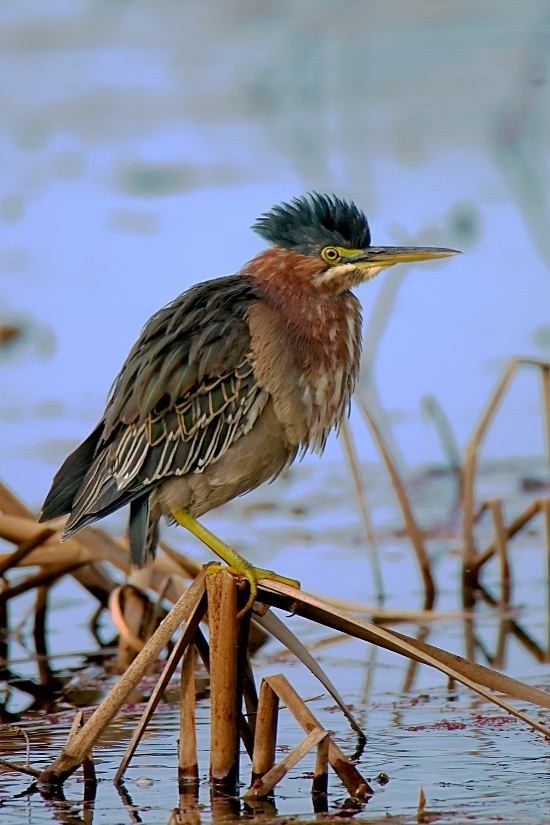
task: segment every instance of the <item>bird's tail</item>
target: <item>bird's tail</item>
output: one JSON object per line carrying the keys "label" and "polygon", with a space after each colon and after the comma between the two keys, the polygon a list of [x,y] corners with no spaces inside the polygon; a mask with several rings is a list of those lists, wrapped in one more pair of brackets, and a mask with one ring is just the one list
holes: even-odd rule
{"label": "bird's tail", "polygon": [[145,566],[150,556],[154,557],[158,541],[158,531],[159,517],[151,511],[149,502],[150,494],[132,500],[130,507],[129,530],[129,540],[132,563],[140,568]]}

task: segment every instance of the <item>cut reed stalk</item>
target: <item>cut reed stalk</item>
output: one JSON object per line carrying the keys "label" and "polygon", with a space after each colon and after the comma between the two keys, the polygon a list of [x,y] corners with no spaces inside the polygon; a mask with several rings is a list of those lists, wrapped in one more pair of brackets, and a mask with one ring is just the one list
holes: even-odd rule
{"label": "cut reed stalk", "polygon": [[59,578],[71,572],[81,565],[80,561],[75,563],[52,565],[46,568],[42,568],[39,572],[28,577],[22,581],[10,586],[4,590],[0,592],[0,603],[7,601],[37,587],[44,585],[51,585]]}
{"label": "cut reed stalk", "polygon": [[199,607],[204,596],[206,569],[200,574],[166,617],[146,646],[138,655],[113,689],[86,723],[82,729],[54,762],[45,769],[41,775],[41,782],[61,785],[66,778],[72,774],[90,752],[95,743],[120,709],[129,694],[156,660],[159,654],[169,641],[179,625],[188,621]]}
{"label": "cut reed stalk", "polygon": [[115,784],[120,782],[154,712],[177,666],[188,647],[193,641],[195,632],[206,611],[206,599],[203,593],[203,597],[184,625],[178,641],[169,657],[150,697],[124,754],[114,779]]}
{"label": "cut reed stalk", "polygon": [[514,357],[510,359],[496,384],[466,445],[463,473],[463,574],[466,579],[471,579],[471,583],[475,583],[480,565],[474,536],[475,514],[475,483],[479,451],[489,425],[519,366],[535,366],[541,371],[544,423],[548,460],[550,465],[550,377],[550,364],[539,359]]}
{"label": "cut reed stalk", "polygon": [[258,600],[290,611],[332,628],[429,665],[451,677],[498,705],[540,732],[550,736],[550,730],[511,706],[489,690],[493,690],[550,709],[550,694],[456,655],[382,627],[370,623],[336,608],[330,607],[309,594],[276,582],[260,581]]}
{"label": "cut reed stalk", "polygon": [[195,675],[196,663],[196,648],[194,644],[190,644],[183,655],[181,667],[181,687],[179,725],[178,760],[178,782],[180,794],[188,794],[191,790],[198,791],[199,780],[195,715],[196,697]]}
{"label": "cut reed stalk", "polygon": [[[309,734],[314,731],[324,730],[316,718],[284,676],[278,674],[266,678],[265,680],[292,714],[301,727]],[[345,785],[352,796],[362,798],[372,794],[372,790],[338,746],[330,739],[328,759],[331,766]]]}
{"label": "cut reed stalk", "polygon": [[256,728],[252,766],[252,784],[253,786],[275,765],[275,756],[278,716],[279,698],[267,681],[263,679],[261,684],[258,705]]}
{"label": "cut reed stalk", "polygon": [[495,534],[495,544],[499,567],[500,582],[501,592],[499,604],[502,609],[506,607],[510,604],[511,588],[511,581],[507,541],[508,543],[508,534],[505,526],[503,512],[502,500],[497,497],[488,501],[488,505],[492,516]]}
{"label": "cut reed stalk", "polygon": [[[510,618],[507,626],[509,632],[525,649],[537,662],[542,663],[546,661],[546,655],[543,649],[527,632],[515,619]],[[487,589],[483,584],[478,583],[477,591],[485,603],[494,608],[498,608],[499,602]]]}
{"label": "cut reed stalk", "polygon": [[312,788],[312,794],[317,795],[326,795],[328,792],[328,775],[329,753],[330,741],[327,735],[317,745],[317,749]]}
{"label": "cut reed stalk", "polygon": [[239,723],[241,696],[238,690],[238,582],[234,575],[225,569],[219,568],[207,575],[206,584],[207,589],[210,642],[210,688],[211,700],[210,749],[210,779],[214,789],[229,794],[235,794],[239,775]]}
{"label": "cut reed stalk", "polygon": [[[535,500],[526,507],[524,511],[515,518],[506,529],[506,536],[507,542],[518,533],[536,516],[540,508],[540,500]],[[494,540],[482,552],[478,554],[475,561],[470,568],[473,574],[476,578],[481,568],[496,552],[496,544]]]}
{"label": "cut reed stalk", "polygon": [[2,576],[10,569],[20,564],[32,551],[46,542],[56,531],[50,528],[47,528],[40,531],[29,539],[22,541],[14,552],[3,558],[0,562],[0,576]]}
{"label": "cut reed stalk", "polygon": [[550,497],[540,498],[540,511],[543,517],[546,552],[547,589],[547,647],[545,659],[546,662],[550,661]]}
{"label": "cut reed stalk", "polygon": [[34,613],[33,635],[37,660],[37,664],[39,679],[41,684],[49,684],[51,677],[51,670],[48,657],[48,651],[46,639],[47,610],[48,604],[49,586],[45,585],[41,585],[36,590],[36,595]]}
{"label": "cut reed stalk", "polygon": [[243,800],[266,797],[273,789],[296,764],[313,748],[317,746],[324,740],[328,740],[329,736],[327,731],[318,728],[313,730],[293,749],[279,762],[270,769],[262,778],[257,780],[243,796]]}
{"label": "cut reed stalk", "polygon": [[550,471],[550,364],[545,364],[541,366],[540,374],[541,378],[541,387],[543,403],[544,425],[544,430],[547,459]]}

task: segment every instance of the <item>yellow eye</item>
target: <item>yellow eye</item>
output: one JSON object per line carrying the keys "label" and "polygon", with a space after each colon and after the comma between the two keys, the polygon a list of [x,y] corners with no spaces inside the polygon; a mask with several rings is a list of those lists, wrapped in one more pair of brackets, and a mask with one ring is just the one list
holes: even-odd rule
{"label": "yellow eye", "polygon": [[321,256],[327,263],[332,264],[338,263],[341,259],[341,255],[337,248],[329,246],[324,248],[321,253]]}

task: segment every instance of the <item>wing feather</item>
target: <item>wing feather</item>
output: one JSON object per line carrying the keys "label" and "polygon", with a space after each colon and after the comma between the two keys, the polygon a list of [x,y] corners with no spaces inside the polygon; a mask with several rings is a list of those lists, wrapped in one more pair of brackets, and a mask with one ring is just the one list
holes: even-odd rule
{"label": "wing feather", "polygon": [[115,382],[105,413],[103,431],[90,466],[74,499],[65,535],[131,501],[136,501],[167,477],[201,471],[219,459],[240,436],[251,428],[267,402],[268,395],[258,387],[250,359],[250,336],[245,316],[251,301],[257,298],[252,284],[240,275],[198,285],[155,314],[132,349]]}

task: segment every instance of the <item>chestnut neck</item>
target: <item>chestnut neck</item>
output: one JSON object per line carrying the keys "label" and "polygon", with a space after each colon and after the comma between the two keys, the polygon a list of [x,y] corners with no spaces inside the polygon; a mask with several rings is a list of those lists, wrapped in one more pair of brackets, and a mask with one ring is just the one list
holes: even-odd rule
{"label": "chestnut neck", "polygon": [[280,247],[275,247],[262,252],[245,265],[241,273],[256,285],[266,301],[276,310],[282,326],[282,330],[292,341],[297,359],[307,370],[315,373],[334,369],[344,356],[342,349],[346,344],[351,314],[360,322],[360,309],[358,301],[349,291],[337,292],[327,284],[319,284],[314,277],[324,271],[326,265],[321,259],[295,253]]}

